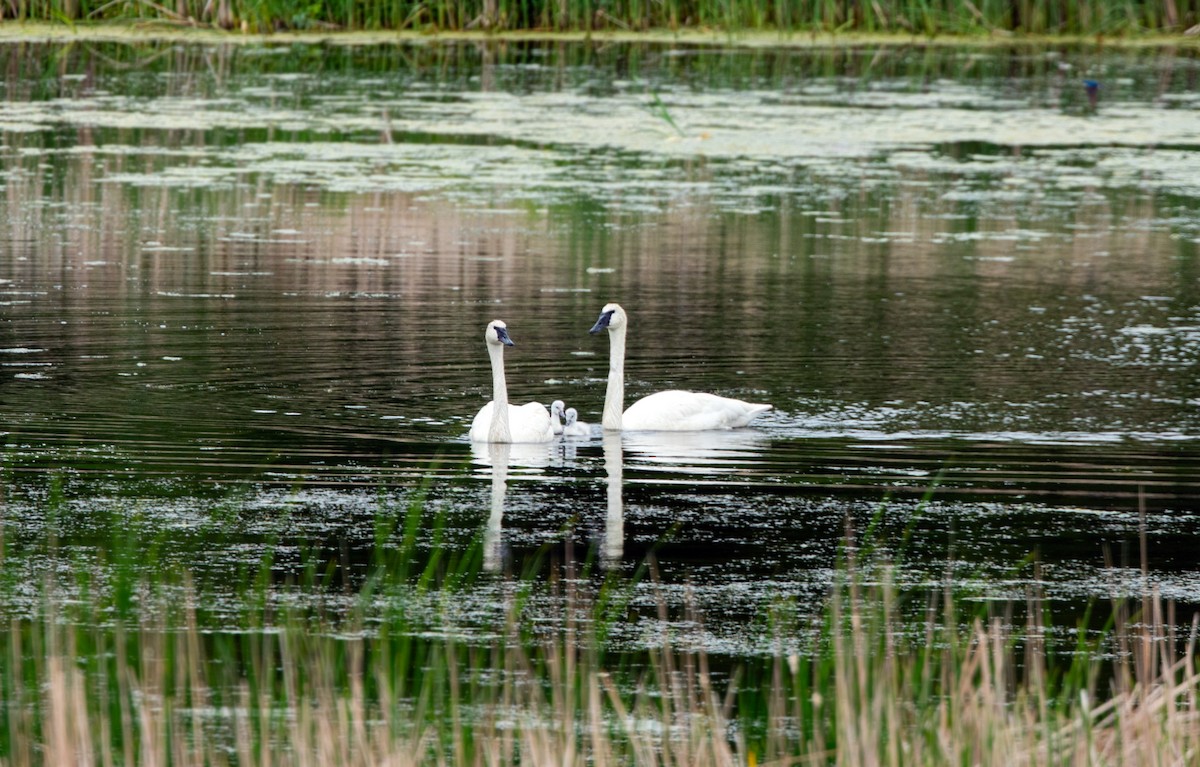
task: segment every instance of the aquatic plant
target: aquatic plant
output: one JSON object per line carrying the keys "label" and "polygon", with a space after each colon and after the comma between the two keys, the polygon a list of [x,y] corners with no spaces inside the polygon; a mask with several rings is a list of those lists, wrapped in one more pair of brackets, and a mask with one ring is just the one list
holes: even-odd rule
{"label": "aquatic plant", "polygon": [[[34,614],[12,617],[0,631],[0,685],[6,726],[0,729],[0,763],[7,765],[102,763],[113,764],[619,764],[1013,764],[1167,762],[1200,748],[1200,667],[1195,656],[1196,631],[1180,636],[1171,607],[1149,597],[1140,605],[1118,604],[1104,633],[1051,625],[1032,594],[1024,622],[970,607],[948,586],[912,621],[913,597],[894,585],[883,553],[859,563],[865,549],[847,546],[824,609],[813,615],[785,603],[770,606],[766,631],[810,636],[806,650],[761,658],[713,659],[706,652],[676,646],[668,630],[647,653],[610,652],[604,644],[605,628],[623,617],[622,585],[615,581],[593,597],[576,590],[576,563],[564,561],[562,576],[542,584],[529,577],[511,577],[497,621],[483,638],[462,633],[450,608],[432,615],[412,610],[414,590],[440,593],[447,609],[464,583],[480,575],[480,547],[418,563],[411,548],[423,509],[418,497],[406,508],[380,514],[370,574],[354,593],[351,609],[324,609],[318,600],[270,600],[265,594],[278,564],[265,560],[258,572],[243,573],[248,601],[235,626],[214,627],[203,591],[186,572],[166,565],[121,588],[138,610],[116,609],[114,591],[97,587],[66,601],[52,581],[43,582]],[[562,589],[558,630],[526,621],[526,606],[543,589]],[[331,589],[330,570],[311,556],[284,587],[315,592]]]}
{"label": "aquatic plant", "polygon": [[[827,763],[877,765],[1173,763],[1200,750],[1200,662],[1196,659],[1197,619],[1187,624],[1149,589],[1139,604],[1115,600],[1107,624],[1096,631],[1089,613],[1067,626],[1052,623],[1044,595],[1031,592],[1025,606],[976,601],[954,584],[908,591],[891,580],[924,515],[919,509],[901,535],[884,538],[881,506],[859,533],[848,529],[825,603],[814,608],[785,600],[763,605],[763,622],[746,628],[779,638],[778,651],[763,656],[721,657],[676,643],[667,601],[660,602],[655,641],[646,649],[616,649],[608,642],[613,626],[632,617],[630,579],[608,572],[595,588],[578,588],[599,576],[567,546],[558,562],[529,561],[526,572],[498,575],[484,571],[485,534],[464,548],[442,545],[443,519],[419,488],[398,505],[381,494],[363,570],[351,579],[318,543],[276,540],[238,572],[225,574],[220,597],[188,566],[172,560],[163,532],[134,512],[91,521],[97,537],[81,541],[69,515],[91,513],[66,501],[60,476],[52,475],[36,507],[41,538],[0,513],[0,573],[20,572],[22,558],[60,562],[74,548],[103,550],[104,567],[81,552],[73,574],[56,567],[37,583],[0,580],[4,619],[0,626],[0,764],[193,764],[698,765]],[[455,609],[462,594],[486,581],[500,586],[498,608],[487,618],[465,617]],[[207,536],[229,535],[238,528],[244,502],[235,491],[211,516]],[[704,621],[696,609],[684,607],[687,622]],[[782,649],[795,636],[806,640],[799,649]]]}
{"label": "aquatic plant", "polygon": [[37,19],[69,23],[96,19],[158,20],[179,24],[201,24],[263,32],[291,29],[416,29],[426,31],[502,30],[632,30],[698,28],[735,32],[739,30],[899,32],[926,35],[954,33],[1097,34],[1127,34],[1142,31],[1181,31],[1200,22],[1200,0],[978,0],[958,3],[954,0],[877,0],[867,3],[850,0],[800,0],[791,3],[774,0],[608,0],[604,2],[552,0],[402,0],[398,2],[327,0],[170,0],[6,0],[0,6],[4,18]]}

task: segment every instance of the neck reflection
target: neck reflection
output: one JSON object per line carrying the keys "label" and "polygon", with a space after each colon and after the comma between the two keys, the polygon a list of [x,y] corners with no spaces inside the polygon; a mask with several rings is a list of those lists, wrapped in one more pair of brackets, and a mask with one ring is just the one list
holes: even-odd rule
{"label": "neck reflection", "polygon": [[605,431],[603,437],[603,448],[607,487],[607,509],[601,561],[603,565],[609,568],[619,567],[623,557],[623,498],[622,494],[623,480],[623,446],[621,432]]}

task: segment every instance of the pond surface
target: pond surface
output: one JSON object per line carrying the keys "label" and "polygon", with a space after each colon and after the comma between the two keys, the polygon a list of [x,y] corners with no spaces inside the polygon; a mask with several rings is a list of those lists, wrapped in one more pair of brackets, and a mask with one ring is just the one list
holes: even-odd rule
{"label": "pond surface", "polygon": [[[827,589],[839,542],[871,525],[879,546],[902,557],[901,585],[1022,603],[1033,588],[1070,624],[1089,600],[1139,596],[1151,587],[1183,604],[1200,604],[1200,57],[1195,50],[837,48],[820,50],[561,44],[206,47],[85,43],[0,45],[0,421],[4,442],[4,531],[9,609],[21,609],[21,586],[82,566],[103,570],[112,540],[153,538],[160,560],[188,567],[215,606],[230,571],[316,543],[341,569],[362,572],[379,516],[418,502],[438,521],[421,545],[460,549],[482,536],[491,577],[460,602],[464,623],[489,610],[509,573],[549,571],[534,555],[595,557],[605,572],[630,575],[652,554],[656,579],[636,589],[647,611],[615,637],[636,644],[653,631],[654,600],[696,604],[707,619],[686,636],[719,653],[767,651],[773,638],[747,629],[773,599],[813,605]],[[504,318],[517,345],[506,352],[509,392],[515,401],[562,399],[597,423],[607,374],[607,339],[586,332],[610,300],[630,312],[626,400],[663,388],[691,388],[775,405],[749,428],[728,433],[611,435],[510,448],[471,446],[465,432],[491,389],[483,326]],[[1101,83],[1093,104],[1082,80]]]}

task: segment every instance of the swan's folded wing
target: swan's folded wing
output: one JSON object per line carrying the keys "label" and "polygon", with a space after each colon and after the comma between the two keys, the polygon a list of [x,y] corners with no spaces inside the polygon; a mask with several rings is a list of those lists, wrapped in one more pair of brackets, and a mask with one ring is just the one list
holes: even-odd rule
{"label": "swan's folded wing", "polygon": [[494,402],[490,400],[478,411],[473,420],[469,433],[469,439],[473,442],[488,442]]}
{"label": "swan's folded wing", "polygon": [[513,442],[545,442],[552,441],[556,436],[554,431],[549,412],[545,406],[537,402],[530,402],[520,406],[510,405],[510,428],[512,432]]}
{"label": "swan's folded wing", "polygon": [[755,416],[771,408],[768,404],[750,403],[735,399],[704,393],[675,390],[668,390],[646,396],[632,404],[623,414],[622,425],[625,430],[696,431],[728,429],[743,427]]}

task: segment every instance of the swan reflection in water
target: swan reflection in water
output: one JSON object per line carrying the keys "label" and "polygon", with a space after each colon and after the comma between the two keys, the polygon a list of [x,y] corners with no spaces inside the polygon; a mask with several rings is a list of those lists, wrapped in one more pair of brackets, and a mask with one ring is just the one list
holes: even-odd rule
{"label": "swan reflection in water", "polygon": [[[567,466],[577,465],[575,454],[577,446],[572,446],[565,461],[553,448],[538,444],[472,443],[472,459],[475,464],[490,466],[491,486],[491,501],[489,518],[484,533],[483,565],[486,571],[493,572],[499,571],[503,562],[503,522],[509,471],[514,468],[541,470],[555,463]],[[601,550],[601,563],[607,567],[619,567],[623,554],[623,508],[622,491],[623,457],[621,433],[604,433],[602,441],[607,490],[605,529]]]}
{"label": "swan reflection in water", "polygon": [[770,443],[768,436],[759,431],[748,429],[736,429],[724,431],[669,432],[660,431],[624,432],[624,447],[632,458],[642,463],[653,464],[654,468],[686,474],[727,474],[739,467],[744,467],[748,460],[761,459]]}
{"label": "swan reflection in water", "polygon": [[623,444],[620,432],[606,431],[603,436],[604,461],[606,473],[607,493],[606,518],[601,563],[608,567],[614,568],[620,565],[623,555],[624,532],[623,519]]}
{"label": "swan reflection in water", "polygon": [[484,538],[483,563],[486,571],[493,572],[498,570],[501,560],[501,535],[508,468],[510,462],[512,445],[504,443],[489,443],[487,447],[492,471],[491,476],[491,507]]}
{"label": "swan reflection in water", "polygon": [[[623,473],[627,453],[636,465],[691,475],[729,475],[745,465],[747,460],[761,456],[770,442],[766,435],[750,430],[698,432],[603,432],[601,442],[606,480],[606,511],[600,562],[607,567],[618,567],[622,562],[624,547]],[[484,568],[494,572],[500,570],[503,563],[503,525],[509,470],[519,470],[528,476],[557,471],[573,471],[585,466],[595,444],[593,440],[574,443],[569,441],[550,444],[472,443],[473,463],[490,468],[491,488],[491,509],[484,535]]]}
{"label": "swan reflection in water", "polygon": [[502,527],[508,475],[511,466],[539,471],[552,464],[554,448],[546,444],[526,443],[471,442],[472,463],[490,467],[491,483],[491,508],[484,536],[483,565],[488,572],[498,571],[502,562]]}

